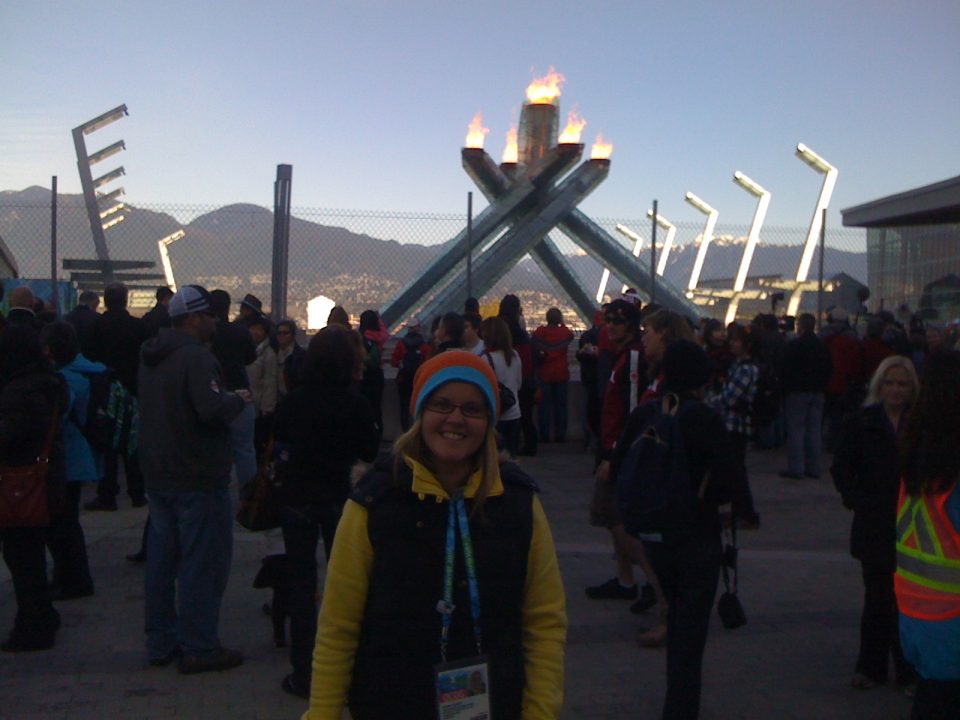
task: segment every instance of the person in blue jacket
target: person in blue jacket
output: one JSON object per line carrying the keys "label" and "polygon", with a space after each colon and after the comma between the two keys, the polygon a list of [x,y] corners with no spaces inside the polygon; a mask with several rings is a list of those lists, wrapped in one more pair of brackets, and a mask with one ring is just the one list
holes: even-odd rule
{"label": "person in blue jacket", "polygon": [[103,474],[103,458],[91,448],[82,431],[86,423],[90,393],[90,375],[106,372],[106,368],[103,364],[86,359],[79,350],[79,341],[75,328],[67,322],[59,321],[45,326],[41,334],[41,341],[45,351],[55,368],[65,379],[70,391],[70,403],[62,422],[65,454],[66,476],[66,497],[62,512],[53,515],[47,539],[47,545],[53,559],[53,579],[52,600],[57,601],[86,597],[94,594],[94,586],[89,567],[83,530],[78,518],[83,482],[99,482]]}

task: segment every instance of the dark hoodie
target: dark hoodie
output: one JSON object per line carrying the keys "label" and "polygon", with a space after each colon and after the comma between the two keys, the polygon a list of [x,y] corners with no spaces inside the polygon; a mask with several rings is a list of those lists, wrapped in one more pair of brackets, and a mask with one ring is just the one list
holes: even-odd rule
{"label": "dark hoodie", "polygon": [[237,395],[224,389],[221,369],[212,353],[192,336],[173,328],[162,328],[158,336],[142,344],[139,373],[140,407],[139,455],[148,491],[200,491],[227,488],[232,460],[229,424],[243,409],[244,401]]}

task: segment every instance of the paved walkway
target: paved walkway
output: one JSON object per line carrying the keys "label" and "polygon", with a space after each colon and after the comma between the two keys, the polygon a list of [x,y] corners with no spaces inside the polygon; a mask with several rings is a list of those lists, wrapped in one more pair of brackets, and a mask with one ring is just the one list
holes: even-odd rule
{"label": "paved walkway", "polygon": [[[754,491],[763,524],[759,532],[742,534],[740,591],[750,624],[735,631],[725,631],[714,616],[705,658],[702,719],[898,720],[909,716],[909,701],[892,686],[857,692],[847,685],[856,656],[862,591],[858,565],[847,556],[849,517],[828,480],[783,480],[775,474],[783,460],[777,453],[754,453],[750,458]],[[174,667],[148,668],[143,647],[143,567],[127,563],[122,556],[136,549],[147,511],[131,509],[124,499],[119,512],[82,514],[97,591],[95,597],[59,604],[64,624],[52,652],[0,656],[0,717],[4,720],[79,718],[216,718],[274,720],[298,718],[306,703],[284,694],[278,686],[288,667],[285,651],[273,648],[270,622],[260,610],[269,593],[250,587],[262,556],[283,550],[279,533],[253,534],[237,530],[234,565],[223,610],[222,637],[224,644],[242,649],[248,660],[241,668],[225,673],[181,677]],[[562,719],[659,718],[664,682],[664,652],[638,649],[633,638],[647,619],[630,615],[624,602],[587,600],[582,587],[612,576],[611,551],[605,534],[586,523],[591,458],[572,445],[543,445],[541,456],[523,463],[542,486],[542,497],[553,528],[566,588],[570,625],[566,670],[566,700]],[[8,574],[0,567],[0,630],[12,623],[14,604]]]}

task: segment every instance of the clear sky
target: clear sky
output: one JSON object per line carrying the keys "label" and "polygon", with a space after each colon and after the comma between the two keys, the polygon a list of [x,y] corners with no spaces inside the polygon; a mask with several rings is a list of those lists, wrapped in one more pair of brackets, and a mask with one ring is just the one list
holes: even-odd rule
{"label": "clear sky", "polygon": [[80,192],[70,128],[125,102],[131,116],[87,138],[90,152],[123,137],[128,150],[95,169],[125,165],[128,202],[218,205],[241,201],[271,206],[276,163],[293,164],[293,206],[445,213],[463,211],[472,184],[461,168],[459,153],[472,114],[483,111],[489,152],[499,161],[506,131],[519,115],[527,83],[553,66],[566,76],[560,112],[576,109],[589,122],[583,137],[589,146],[598,130],[614,144],[610,176],[582,206],[595,217],[637,218],[658,198],[662,215],[675,222],[703,222],[682,198],[690,190],[720,210],[720,223],[750,223],[756,200],[731,182],[739,169],[773,192],[767,225],[807,226],[821,178],[792,155],[797,142],[804,142],[841,170],[827,224],[840,224],[840,209],[960,174],[960,1],[944,0],[657,2],[478,2],[354,0],[350,2],[183,2],[7,0],[0,5],[0,190],[17,190],[59,177],[62,192]]}

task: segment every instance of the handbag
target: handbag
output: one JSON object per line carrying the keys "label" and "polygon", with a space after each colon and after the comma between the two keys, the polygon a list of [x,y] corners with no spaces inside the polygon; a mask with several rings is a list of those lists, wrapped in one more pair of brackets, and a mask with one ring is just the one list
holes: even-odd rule
{"label": "handbag", "polygon": [[33,463],[20,466],[0,466],[0,528],[17,528],[44,527],[50,524],[47,487],[50,457],[59,416],[59,402],[55,402],[52,415],[40,453]]}
{"label": "handbag", "polygon": [[[717,610],[724,628],[732,630],[747,624],[747,619],[738,595],[738,550],[736,542],[735,516],[731,516],[731,543],[724,547],[721,562],[721,568],[725,587],[725,591],[718,601]],[[733,579],[731,588],[730,575],[727,569],[732,570]]]}
{"label": "handbag", "polygon": [[241,489],[241,497],[236,519],[241,526],[251,531],[262,531],[279,527],[279,490],[276,474],[276,468],[273,458],[274,440],[270,437],[256,476]]}

